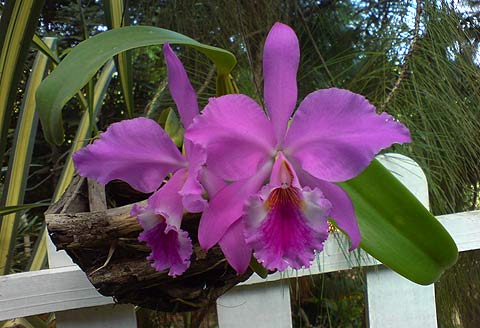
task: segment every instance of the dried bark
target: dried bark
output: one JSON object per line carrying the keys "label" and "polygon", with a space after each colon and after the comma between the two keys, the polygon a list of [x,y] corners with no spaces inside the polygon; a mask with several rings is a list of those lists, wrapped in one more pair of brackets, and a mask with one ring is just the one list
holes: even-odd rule
{"label": "dried bark", "polygon": [[[207,254],[200,248],[196,237],[199,219],[198,215],[185,216],[182,226],[191,235],[194,248],[190,268],[181,276],[174,278],[167,275],[167,271],[157,272],[146,258],[150,252],[147,246],[137,240],[141,228],[134,217],[129,216],[132,204],[116,208],[105,209],[106,203],[103,189],[91,184],[87,189],[87,182],[81,178],[76,178],[60,201],[50,207],[46,214],[46,220],[50,236],[58,249],[64,249],[86,273],[88,278],[101,294],[114,297],[118,303],[130,303],[155,310],[171,312],[197,310],[212,305],[218,297],[240,282],[245,281],[252,274],[251,270],[240,276],[228,265],[219,247],[214,247]],[[92,208],[96,212],[88,212]]]}

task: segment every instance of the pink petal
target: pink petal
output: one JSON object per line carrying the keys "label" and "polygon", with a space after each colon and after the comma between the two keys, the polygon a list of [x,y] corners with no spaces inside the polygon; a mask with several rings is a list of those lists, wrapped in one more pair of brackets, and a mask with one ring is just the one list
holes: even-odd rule
{"label": "pink petal", "polygon": [[183,213],[182,198],[179,194],[179,190],[183,186],[187,173],[184,168],[175,173],[168,182],[148,199],[147,206],[143,207],[136,205],[132,208],[131,215],[136,216],[138,221],[144,230],[138,237],[140,241],[144,241],[151,248],[151,253],[147,259],[153,261],[152,265],[157,271],[161,271],[170,268],[169,275],[174,277],[183,273],[190,266],[190,258],[193,252],[192,243],[187,232],[180,229]]}
{"label": "pink petal", "polygon": [[[136,204],[132,210],[132,215],[138,215],[138,213],[151,212],[156,215],[160,215],[167,223],[168,227],[172,226],[173,227],[180,228],[183,215],[183,210],[182,197],[179,193],[184,184],[187,177],[187,173],[186,169],[181,169],[174,174],[167,182],[167,183],[156,192],[150,196],[145,207],[141,207]],[[151,225],[143,221],[143,219],[139,217],[139,221],[143,228],[148,230]]]}
{"label": "pink petal", "polygon": [[187,232],[175,227],[171,228],[167,231],[167,225],[164,220],[159,220],[159,223],[151,229],[143,231],[139,236],[138,239],[146,243],[150,247],[151,252],[147,259],[153,261],[152,266],[158,271],[169,269],[169,275],[173,277],[183,274],[190,265],[190,258],[193,252],[192,243]]}
{"label": "pink petal", "polygon": [[160,215],[155,214],[155,212],[147,206],[143,207],[136,204],[132,208],[131,213],[130,211],[131,216],[137,217],[137,221],[144,230],[150,230],[154,228],[162,221],[165,219]]}
{"label": "pink petal", "polygon": [[112,124],[105,132],[101,134],[100,139],[73,154],[73,160],[79,175],[95,179],[100,183],[105,184],[112,180],[117,179],[123,180],[137,190],[147,193],[156,190],[162,183],[167,174],[185,166],[185,160],[175,145],[166,133],[155,121],[145,118],[137,118]]}
{"label": "pink petal", "polygon": [[323,244],[328,236],[328,229],[327,216],[331,206],[318,189],[311,190],[307,187],[303,190],[291,186],[287,188],[275,188],[267,187],[258,195],[250,199],[245,218],[245,232],[246,242],[254,249],[254,255],[266,269],[284,271],[288,266],[298,270],[302,267],[308,267],[315,256],[315,251],[323,251]]}
{"label": "pink petal", "polygon": [[229,228],[229,227],[243,216],[243,209],[247,199],[258,191],[268,176],[271,167],[271,163],[267,163],[252,177],[247,179],[238,181],[228,185],[219,191],[210,201],[208,206],[204,211],[200,220],[198,237],[201,247],[207,250],[217,243],[222,238]]}
{"label": "pink petal", "polygon": [[346,90],[333,88],[313,92],[305,98],[298,108],[288,132],[285,143],[285,153],[299,163],[304,170],[319,179],[332,182],[339,182],[353,178],[366,168],[377,153],[381,150],[390,146],[394,143],[401,143],[410,142],[409,130],[386,113],[376,115],[374,107],[364,97]]}
{"label": "pink petal", "polygon": [[216,193],[222,189],[227,185],[225,181],[216,175],[212,171],[212,170],[205,166],[202,172],[201,183],[205,189],[208,195],[208,198],[212,198]]}
{"label": "pink petal", "polygon": [[244,95],[237,94],[224,96],[217,98],[211,98],[202,115],[196,117],[194,122],[186,132],[185,137],[207,149],[207,166],[218,176],[224,179],[234,181],[251,177],[257,170],[269,157],[276,143],[273,134],[271,124],[259,106],[251,99]]}
{"label": "pink petal", "polygon": [[319,180],[305,173],[303,173],[299,170],[300,179],[303,185],[307,185],[313,188],[316,187],[322,191],[326,199],[328,199],[332,205],[330,216],[338,226],[341,229],[348,235],[351,241],[350,251],[358,247],[361,240],[361,236],[358,224],[356,220],[353,204],[347,193],[340,187],[332,183]]}
{"label": "pink petal", "polygon": [[168,72],[168,81],[169,89],[173,99],[177,106],[178,111],[184,127],[186,128],[193,122],[193,118],[199,113],[197,97],[195,92],[189,80],[186,72],[182,64],[173,51],[168,43],[164,43],[163,50]]}
{"label": "pink petal", "polygon": [[202,173],[203,166],[207,158],[207,154],[201,146],[195,145],[189,140],[185,140],[185,144],[184,144],[188,162],[188,177],[179,193],[183,198],[183,206],[188,212],[193,213],[202,212],[207,204],[207,200],[203,198],[203,189],[200,180]]}
{"label": "pink petal", "polygon": [[276,137],[279,142],[282,142],[287,128],[288,121],[295,107],[297,99],[297,83],[296,78],[299,61],[299,44],[295,32],[288,26],[280,23],[276,23],[269,32],[264,46],[263,61],[264,89],[265,104],[274,127]]}
{"label": "pink petal", "polygon": [[219,244],[227,260],[232,267],[236,270],[238,274],[244,273],[247,269],[249,265],[251,257],[251,247],[246,244],[243,233],[244,233],[244,227],[243,220],[240,219],[231,225],[221,239],[220,238]]}

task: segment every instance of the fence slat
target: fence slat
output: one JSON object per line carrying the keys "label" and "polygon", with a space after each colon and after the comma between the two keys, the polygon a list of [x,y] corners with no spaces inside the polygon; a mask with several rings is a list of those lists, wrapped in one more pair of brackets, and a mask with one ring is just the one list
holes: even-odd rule
{"label": "fence slat", "polygon": [[0,320],[8,319],[71,309],[101,305],[112,303],[112,299],[100,295],[90,283],[84,273],[77,267],[68,267],[27,272],[4,276],[0,276]]}
{"label": "fence slat", "polygon": [[[398,274],[383,266],[368,268],[367,276],[368,317],[370,328],[401,328],[405,327],[414,328],[437,328],[434,284],[422,286],[409,281]],[[389,155],[380,159],[383,165],[393,173],[420,201],[425,207],[429,208],[428,187],[426,178],[421,168],[412,159],[399,155]]]}
{"label": "fence slat", "polygon": [[257,285],[243,286],[234,288],[233,290],[222,296],[217,301],[217,308],[219,327],[224,328],[238,328],[251,327],[274,328],[291,328],[292,324],[289,283],[286,281],[277,281]]}
{"label": "fence slat", "polygon": [[459,252],[480,249],[480,211],[469,211],[471,212],[456,213],[437,217],[440,222],[451,235],[453,238],[458,248]]}
{"label": "fence slat", "polygon": [[367,277],[368,309],[369,328],[374,328],[432,328],[437,327],[435,299],[434,285],[424,286],[418,285],[404,278],[393,271],[383,266],[368,268]]}
{"label": "fence slat", "polygon": [[114,305],[110,304],[101,306],[85,308],[60,312],[56,312],[56,328],[126,328],[136,327],[136,317],[131,305]]}

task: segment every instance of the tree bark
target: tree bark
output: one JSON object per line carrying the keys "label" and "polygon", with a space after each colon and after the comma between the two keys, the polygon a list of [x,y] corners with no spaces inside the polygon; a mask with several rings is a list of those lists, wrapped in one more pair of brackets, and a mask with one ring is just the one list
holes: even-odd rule
{"label": "tree bark", "polygon": [[[46,214],[47,226],[51,237],[58,249],[64,249],[86,273],[88,278],[101,294],[114,297],[118,303],[130,303],[155,310],[171,312],[199,310],[214,304],[217,298],[240,282],[245,281],[251,275],[252,271],[239,275],[230,267],[218,246],[214,247],[207,253],[200,248],[197,237],[199,215],[186,215],[181,228],[189,232],[194,248],[190,266],[184,274],[175,278],[168,276],[168,270],[157,272],[146,258],[150,252],[148,246],[138,240],[138,235],[142,230],[135,217],[130,216],[131,205],[108,209],[100,210],[107,202],[101,198],[105,195],[95,186],[87,187],[86,179],[76,178],[72,183],[60,201],[50,207]],[[98,210],[94,212],[88,212],[91,207]]]}

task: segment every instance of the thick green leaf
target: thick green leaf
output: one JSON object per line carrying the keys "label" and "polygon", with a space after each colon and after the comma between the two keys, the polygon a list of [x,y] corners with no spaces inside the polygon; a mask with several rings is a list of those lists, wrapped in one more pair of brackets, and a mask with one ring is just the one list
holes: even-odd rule
{"label": "thick green leaf", "polygon": [[10,119],[17,91],[17,85],[24,69],[23,65],[29,50],[30,44],[41,10],[43,6],[44,0],[26,0],[22,1],[7,1],[1,16],[0,23],[0,163],[3,163],[3,157],[6,145],[6,139],[10,123]]}
{"label": "thick green leaf", "polygon": [[[20,114],[15,132],[14,140],[6,177],[6,181],[2,198],[1,205],[8,207],[17,205],[23,203],[24,196],[35,139],[38,123],[38,119],[35,109],[35,93],[45,74],[48,66],[49,59],[43,53],[39,52],[33,65],[28,81],[20,110]],[[0,245],[0,274],[8,273],[14,245],[18,218],[17,214],[13,213],[0,218],[0,240],[2,241]],[[46,38],[46,46],[50,49],[55,49],[57,40],[55,38]]]}
{"label": "thick green leaf", "polygon": [[[32,41],[39,51],[40,51],[51,60],[51,62],[57,65],[61,62],[57,54],[50,49],[48,47],[42,39],[35,34],[34,35]],[[84,110],[88,110],[88,103],[83,94],[81,90],[79,90],[76,95],[79,98],[80,104]],[[65,53],[72,48],[67,48],[69,49],[64,50],[64,54]]]}
{"label": "thick green leaf", "polygon": [[414,282],[425,285],[435,282],[445,270],[454,264],[458,256],[458,251],[455,243],[449,234],[431,213],[418,201],[414,195],[381,164],[375,159],[370,166],[356,178],[341,184],[353,200],[356,214],[362,237],[361,247],[377,259],[395,271]]}
{"label": "thick green leaf", "polygon": [[228,75],[237,62],[234,55],[227,51],[222,49],[202,44],[190,38],[178,33],[160,28],[143,26],[131,26],[111,30],[100,34],[82,42],[71,51],[60,64],[41,85],[37,93],[37,103],[40,117],[46,140],[52,143],[61,144],[64,139],[64,133],[62,123],[61,111],[66,102],[92,78],[97,71],[107,60],[120,53],[131,49],[145,46],[162,44],[166,42],[190,46],[199,50],[212,60],[217,68],[219,81],[228,81]]}
{"label": "thick green leaf", "polygon": [[[74,152],[85,146],[88,142],[91,130],[90,127],[90,117],[89,112],[85,110],[79,125],[68,157],[65,163],[54,193],[53,202],[58,201],[72,180],[75,170],[71,156]],[[100,109],[106,94],[106,92],[112,76],[115,71],[115,66],[113,60],[109,60],[104,67],[95,85],[94,94],[94,102],[93,113],[95,118]],[[46,229],[44,229],[38,238],[28,269],[29,271],[40,270],[46,262],[47,252],[46,238],[47,234]],[[85,98],[81,97],[84,109],[87,107]]]}
{"label": "thick green leaf", "polygon": [[[115,56],[115,63],[120,80],[128,117],[133,117],[134,104],[133,93],[133,69],[131,51],[126,51],[128,52],[121,53]],[[125,7],[124,0],[104,0],[104,8],[107,25],[109,29],[119,28],[128,25],[125,21],[128,17],[125,12]]]}

